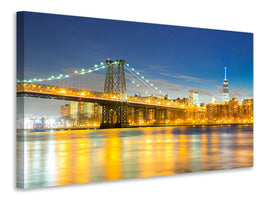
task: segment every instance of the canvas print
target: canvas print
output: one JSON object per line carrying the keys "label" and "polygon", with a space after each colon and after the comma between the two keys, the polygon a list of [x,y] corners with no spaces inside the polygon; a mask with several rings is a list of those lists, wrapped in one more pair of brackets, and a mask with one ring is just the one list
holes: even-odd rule
{"label": "canvas print", "polygon": [[133,22],[28,12],[17,12],[17,19],[17,134],[17,187],[23,189],[42,187],[167,175],[225,169],[249,167],[253,167],[253,34],[251,33]]}

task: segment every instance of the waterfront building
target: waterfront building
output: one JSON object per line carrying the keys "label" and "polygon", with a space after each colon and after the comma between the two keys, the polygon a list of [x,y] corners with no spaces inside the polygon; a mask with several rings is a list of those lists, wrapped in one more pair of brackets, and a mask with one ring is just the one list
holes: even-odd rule
{"label": "waterfront building", "polygon": [[252,123],[253,121],[253,100],[244,100],[242,103],[238,102],[236,98],[233,98],[227,102],[224,102],[220,104],[215,103],[206,105],[206,117],[208,122],[211,123]]}
{"label": "waterfront building", "polygon": [[75,121],[78,120],[79,108],[79,102],[75,101],[71,101],[70,104],[70,118]]}
{"label": "waterfront building", "polygon": [[173,102],[183,105],[188,105],[188,103],[189,99],[187,98],[179,98],[172,100]]}
{"label": "waterfront building", "polygon": [[156,95],[156,98],[162,100],[164,99],[164,95],[162,94],[160,95]]}
{"label": "waterfront building", "polygon": [[64,104],[66,105],[62,105],[61,108],[61,117],[65,118],[63,117],[69,117],[70,115],[70,104]]}
{"label": "waterfront building", "polygon": [[94,125],[99,125],[101,123],[102,117],[102,106],[98,105],[100,104],[94,103],[93,104],[93,108],[92,106],[93,111],[92,113],[92,117],[91,121],[92,121]]}
{"label": "waterfront building", "polygon": [[226,74],[226,66],[225,68],[225,76],[223,82],[223,94],[222,98],[223,102],[228,102],[229,100],[229,95],[228,80]]}
{"label": "waterfront building", "polygon": [[94,103],[84,102],[79,102],[79,115],[85,118],[92,118],[94,115]]}
{"label": "waterfront building", "polygon": [[199,107],[200,106],[199,93],[200,92],[193,92],[193,104],[198,106]]}
{"label": "waterfront building", "polygon": [[244,115],[246,115],[248,119],[254,120],[253,119],[253,99],[244,99],[244,101],[242,102],[244,113]]}
{"label": "waterfront building", "polygon": [[102,115],[102,107],[96,103],[85,102],[77,101],[71,101],[70,104],[70,119],[72,122],[73,126],[82,126],[100,124]]}
{"label": "waterfront building", "polygon": [[189,100],[188,105],[191,106],[194,104],[194,94],[193,90],[189,90]]}
{"label": "waterfront building", "polygon": [[197,105],[199,107],[200,105],[199,94],[200,93],[196,91],[194,92],[193,90],[189,90],[189,94],[188,105],[190,106]]}
{"label": "waterfront building", "polygon": [[200,102],[200,107],[204,107],[205,105],[205,103],[203,101],[201,104]]}

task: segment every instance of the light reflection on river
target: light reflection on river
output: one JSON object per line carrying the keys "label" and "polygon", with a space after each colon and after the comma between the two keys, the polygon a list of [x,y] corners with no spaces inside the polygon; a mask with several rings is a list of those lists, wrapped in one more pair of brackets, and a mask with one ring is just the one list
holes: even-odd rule
{"label": "light reflection on river", "polygon": [[92,182],[154,176],[177,174],[181,173],[253,166],[253,126],[219,126],[217,127],[192,127],[121,129],[89,130],[78,130],[58,131],[40,132],[21,134],[18,133],[17,142],[17,187],[28,188]]}

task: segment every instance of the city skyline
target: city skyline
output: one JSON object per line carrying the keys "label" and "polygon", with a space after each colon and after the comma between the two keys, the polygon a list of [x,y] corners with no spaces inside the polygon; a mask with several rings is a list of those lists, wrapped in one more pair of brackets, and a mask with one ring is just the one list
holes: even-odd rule
{"label": "city skyline", "polygon": [[[210,103],[213,95],[218,103],[222,101],[222,86],[224,74],[223,71],[226,65],[228,69],[228,73],[230,100],[233,96],[240,101],[245,98],[253,98],[253,34],[237,32],[162,25],[89,18],[76,17],[57,15],[51,15],[26,12],[24,28],[25,32],[25,60],[24,64],[25,68],[25,78],[29,78],[33,76],[40,76],[48,74],[63,73],[67,70],[76,69],[80,69],[86,66],[90,67],[94,64],[109,58],[113,59],[122,58],[139,70],[147,77],[163,88],[170,98],[188,98],[188,91],[192,89],[199,92],[200,102]],[[18,73],[22,70],[19,63],[18,68]]]}

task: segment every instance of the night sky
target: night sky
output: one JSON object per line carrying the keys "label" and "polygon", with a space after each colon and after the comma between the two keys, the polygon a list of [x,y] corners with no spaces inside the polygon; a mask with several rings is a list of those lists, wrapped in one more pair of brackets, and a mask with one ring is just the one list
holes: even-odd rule
{"label": "night sky", "polygon": [[[163,88],[170,98],[184,97],[188,97],[188,90],[193,89],[199,92],[201,102],[209,103],[214,95],[219,103],[222,101],[222,85],[224,77],[224,67],[227,66],[230,92],[230,98],[235,97],[239,100],[246,98],[252,98],[253,94],[253,34],[249,33],[205,29],[130,22],[101,19],[55,15],[25,12],[24,17],[24,54],[25,78],[31,78],[32,75],[38,76],[62,73],[65,73],[67,69],[82,69],[85,65],[89,67],[104,61],[108,58],[113,59],[123,59],[146,77]],[[22,70],[20,62],[18,65],[18,73]]]}

